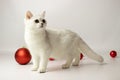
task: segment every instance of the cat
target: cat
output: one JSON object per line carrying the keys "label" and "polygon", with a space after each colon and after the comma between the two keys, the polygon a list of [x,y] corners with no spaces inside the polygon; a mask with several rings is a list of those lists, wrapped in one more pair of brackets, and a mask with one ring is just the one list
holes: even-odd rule
{"label": "cat", "polygon": [[46,71],[46,70],[48,62],[49,57],[60,58],[64,58],[66,60],[65,64],[62,65],[62,68],[65,69],[69,68],[71,65],[72,64],[73,66],[77,66],[79,65],[80,57],[80,53],[84,53],[86,55],[90,58],[99,62],[103,62],[103,58],[99,55],[94,52],[79,36],[79,35],[74,32],[70,31],[72,30],[63,29],[61,30],[57,29],[53,29],[47,28],[47,22],[45,18],[45,11],[38,15],[34,15],[29,11],[27,11],[25,15],[25,20],[24,18],[25,26],[25,41],[28,48],[29,49],[32,56],[33,61],[33,65],[32,69],[33,71],[37,71],[41,73],[47,72]]}

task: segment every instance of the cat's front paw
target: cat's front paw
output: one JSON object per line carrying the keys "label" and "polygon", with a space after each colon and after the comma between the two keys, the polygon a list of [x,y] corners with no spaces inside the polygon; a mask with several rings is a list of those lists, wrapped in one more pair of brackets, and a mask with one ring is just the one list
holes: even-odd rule
{"label": "cat's front paw", "polygon": [[62,67],[63,69],[67,69],[71,66],[67,64],[63,64]]}
{"label": "cat's front paw", "polygon": [[34,66],[30,69],[33,71],[37,71],[38,69],[38,67],[36,66]]}
{"label": "cat's front paw", "polygon": [[39,70],[38,68],[38,73],[45,73],[46,71],[46,69],[44,68],[40,68]]}

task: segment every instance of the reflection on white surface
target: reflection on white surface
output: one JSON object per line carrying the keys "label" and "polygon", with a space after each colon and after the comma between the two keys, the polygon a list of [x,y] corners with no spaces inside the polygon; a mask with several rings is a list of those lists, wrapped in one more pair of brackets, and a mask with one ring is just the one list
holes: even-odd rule
{"label": "reflection on white surface", "polygon": [[32,63],[31,63],[27,65],[21,65],[17,64],[15,60],[14,59],[14,54],[0,54],[0,80],[120,80],[120,75],[119,77],[120,71],[120,61],[119,54],[117,58],[113,59],[110,58],[108,54],[103,54],[105,61],[103,64],[100,64],[92,60],[91,60],[86,57],[85,56],[81,62],[80,61],[80,66],[76,67],[71,66],[71,68],[67,69],[62,69],[61,66],[64,62],[65,61],[58,60],[54,61],[50,61],[48,65],[47,72],[45,73],[39,73],[31,71],[30,70]]}

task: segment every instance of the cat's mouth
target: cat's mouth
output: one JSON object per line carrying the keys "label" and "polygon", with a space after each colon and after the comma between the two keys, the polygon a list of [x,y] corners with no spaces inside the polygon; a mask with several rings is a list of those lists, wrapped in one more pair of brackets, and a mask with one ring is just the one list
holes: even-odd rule
{"label": "cat's mouth", "polygon": [[35,28],[39,29],[43,28],[43,26],[38,26]]}
{"label": "cat's mouth", "polygon": [[44,27],[44,25],[40,25],[36,28],[40,28],[39,29]]}
{"label": "cat's mouth", "polygon": [[43,26],[39,26],[39,28],[43,28]]}

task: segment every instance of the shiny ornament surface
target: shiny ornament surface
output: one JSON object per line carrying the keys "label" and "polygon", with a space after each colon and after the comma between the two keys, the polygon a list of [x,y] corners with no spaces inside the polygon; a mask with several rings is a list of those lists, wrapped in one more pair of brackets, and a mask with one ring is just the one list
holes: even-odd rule
{"label": "shiny ornament surface", "polygon": [[31,56],[29,50],[26,48],[19,48],[15,53],[15,59],[17,62],[18,63],[22,65],[24,65],[30,62],[31,58]]}
{"label": "shiny ornament surface", "polygon": [[84,59],[83,58],[83,54],[81,52],[80,54],[80,60]]}
{"label": "shiny ornament surface", "polygon": [[115,50],[111,50],[113,51],[110,51],[110,55],[113,59],[114,58],[117,56],[117,52]]}
{"label": "shiny ornament surface", "polygon": [[54,61],[56,59],[53,58],[49,58],[50,61]]}

